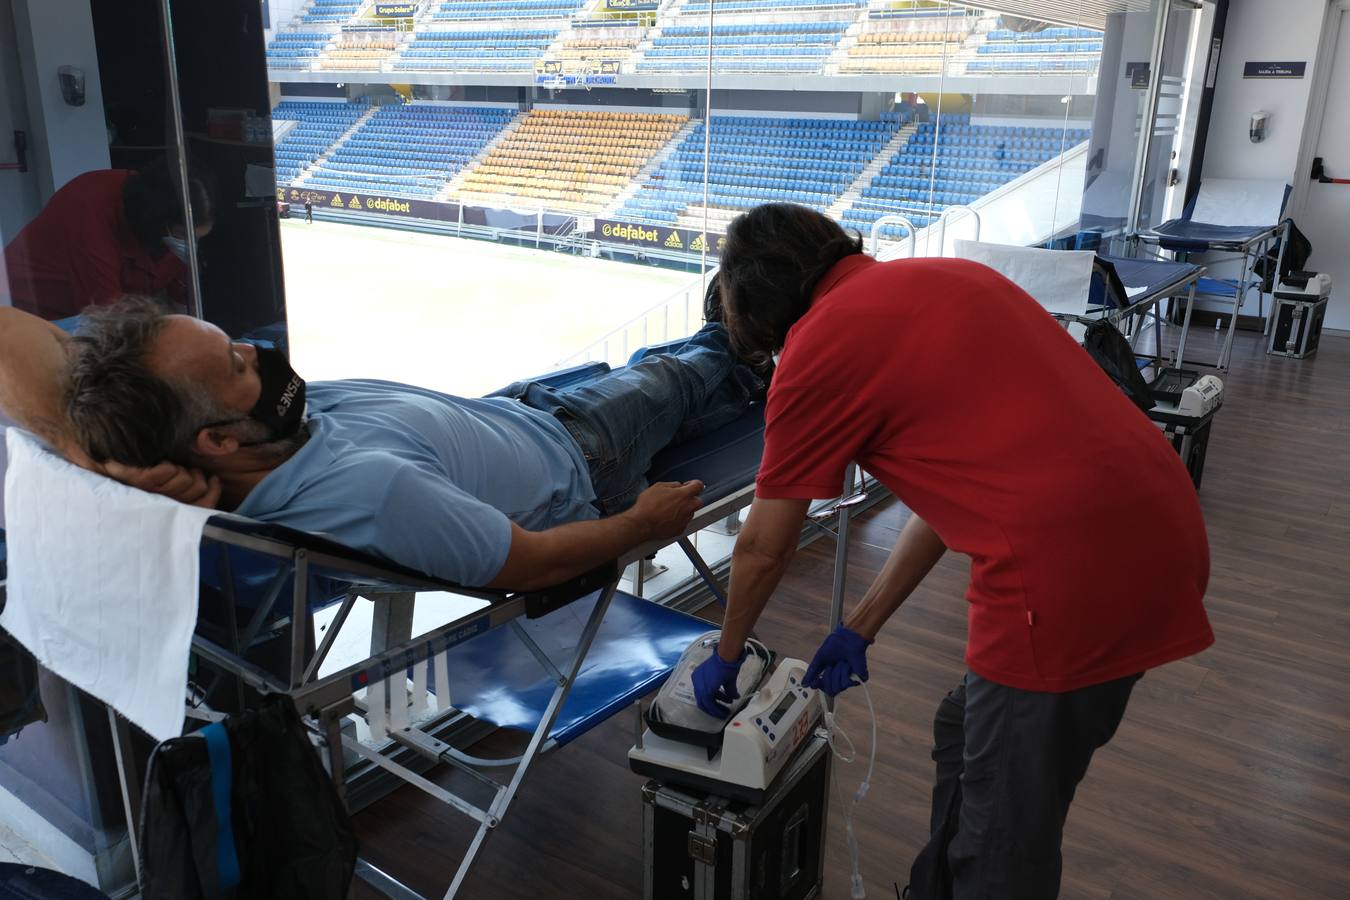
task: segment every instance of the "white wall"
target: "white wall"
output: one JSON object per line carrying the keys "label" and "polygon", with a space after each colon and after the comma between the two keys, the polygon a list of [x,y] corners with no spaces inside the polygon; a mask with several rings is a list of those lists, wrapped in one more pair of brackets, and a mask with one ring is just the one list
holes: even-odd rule
{"label": "white wall", "polygon": [[[22,79],[19,66],[16,36],[14,30],[11,0],[0,0],[0,162],[15,162],[15,152],[12,135],[17,129],[31,135],[32,129],[29,123]],[[0,170],[0,232],[13,236],[37,213],[41,206],[35,173],[31,170],[25,174],[14,170]],[[0,298],[6,294],[0,279]]]}
{"label": "white wall", "polygon": [[[1292,182],[1309,101],[1319,34],[1328,0],[1232,0],[1225,32],[1203,170],[1204,177],[1253,178],[1280,178]],[[1301,79],[1243,79],[1242,72],[1246,61],[1307,61],[1307,76]],[[1251,143],[1248,136],[1250,115],[1260,109],[1271,114],[1267,137],[1261,144]]]}
{"label": "white wall", "polygon": [[[1308,113],[1319,45],[1319,35],[1329,0],[1231,0],[1222,48],[1201,179],[1220,178],[1282,179],[1289,184],[1296,184],[1298,158]],[[1306,61],[1306,77],[1299,79],[1243,79],[1244,64],[1249,61]],[[1270,114],[1267,136],[1261,143],[1251,143],[1248,134],[1251,114],[1261,109]],[[1221,277],[1237,277],[1238,263],[1212,264],[1210,274]],[[1253,294],[1242,309],[1242,315],[1257,315]],[[1209,309],[1229,308],[1225,304],[1202,304]]]}
{"label": "white wall", "polygon": [[[32,133],[30,137],[31,157],[40,195],[44,200],[75,176],[91,170],[108,168],[110,163],[99,72],[89,0],[14,0],[13,7],[17,49]],[[57,69],[64,64],[84,70],[86,81],[86,103],[78,108],[67,105],[62,97]]]}

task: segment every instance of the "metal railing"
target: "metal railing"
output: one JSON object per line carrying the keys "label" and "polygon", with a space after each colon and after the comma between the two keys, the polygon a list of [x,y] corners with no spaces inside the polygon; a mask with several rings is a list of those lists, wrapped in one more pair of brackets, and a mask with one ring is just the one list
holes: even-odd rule
{"label": "metal railing", "polygon": [[559,361],[555,368],[561,369],[589,362],[603,362],[615,367],[626,364],[632,353],[642,347],[669,342],[692,334],[702,325],[702,307],[705,277],[710,279],[717,271],[713,269],[688,285],[595,341],[585,348]]}

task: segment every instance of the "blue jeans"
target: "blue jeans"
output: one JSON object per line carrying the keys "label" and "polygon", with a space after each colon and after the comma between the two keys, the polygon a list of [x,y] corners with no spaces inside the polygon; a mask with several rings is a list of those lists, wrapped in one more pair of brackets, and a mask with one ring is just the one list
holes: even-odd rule
{"label": "blue jeans", "polygon": [[538,382],[519,382],[500,392],[557,417],[577,442],[589,466],[599,509],[608,516],[629,508],[647,484],[645,477],[656,454],[665,447],[697,437],[739,418],[764,385],[746,366],[738,364],[723,325],[713,323],[706,326],[673,352],[650,355],[634,364],[573,387],[558,390]]}

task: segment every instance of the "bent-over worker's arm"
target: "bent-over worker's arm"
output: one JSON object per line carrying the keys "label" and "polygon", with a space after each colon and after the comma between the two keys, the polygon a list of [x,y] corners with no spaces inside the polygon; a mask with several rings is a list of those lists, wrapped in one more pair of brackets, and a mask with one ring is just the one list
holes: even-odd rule
{"label": "bent-over worker's arm", "polygon": [[739,657],[748,637],[796,551],[803,523],[810,500],[755,498],[733,550],[727,606],[717,653],[725,660],[732,661]]}
{"label": "bent-over worker's arm", "polygon": [[65,371],[69,338],[60,328],[38,317],[10,307],[0,307],[0,410],[22,427],[38,436],[69,459],[81,462],[85,455],[76,446],[62,411]]}
{"label": "bent-over worker's arm", "polygon": [[843,623],[848,628],[869,640],[874,640],[883,625],[905,601],[946,551],[946,545],[933,529],[917,515],[912,515],[901,531],[895,547],[878,575],[859,604]]}
{"label": "bent-over worker's arm", "polygon": [[701,503],[698,496],[704,488],[702,482],[690,481],[682,484],[671,482],[658,483],[645,490],[629,510],[607,518],[566,524],[540,531],[529,531],[512,522],[510,548],[504,566],[487,586],[520,591],[547,588],[567,581],[618,557],[637,546],[652,540],[679,537]]}

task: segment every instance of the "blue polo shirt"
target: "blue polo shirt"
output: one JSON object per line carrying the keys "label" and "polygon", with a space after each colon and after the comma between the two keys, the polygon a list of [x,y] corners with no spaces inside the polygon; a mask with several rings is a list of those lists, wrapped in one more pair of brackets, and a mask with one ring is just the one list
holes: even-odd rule
{"label": "blue polo shirt", "polygon": [[507,398],[465,399],[402,384],[367,380],[310,383],[307,387],[310,439],[295,455],[267,476],[236,511],[243,516],[328,535],[344,544],[434,576],[465,585],[484,585],[499,573],[506,560],[511,540],[510,521],[530,531],[598,517],[588,468],[578,445],[555,418]]}

